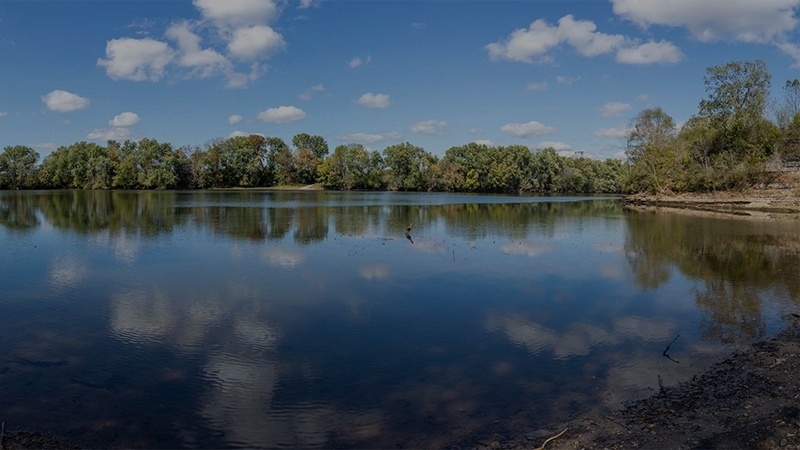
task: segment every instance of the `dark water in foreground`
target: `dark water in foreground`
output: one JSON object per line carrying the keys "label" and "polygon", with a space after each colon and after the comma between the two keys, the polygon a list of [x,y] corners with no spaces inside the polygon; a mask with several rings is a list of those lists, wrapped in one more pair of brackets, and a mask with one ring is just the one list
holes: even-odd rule
{"label": "dark water in foreground", "polygon": [[[511,197],[380,193],[238,192],[0,192],[0,417],[8,426],[52,431],[90,447],[438,447],[539,428],[584,412],[608,409],[657,389],[692,377],[723,353],[779,330],[782,315],[797,310],[800,296],[800,222],[763,222],[625,211],[611,199]],[[679,334],[669,353],[678,363],[662,356],[663,349]],[[403,233],[413,221],[412,244]]]}

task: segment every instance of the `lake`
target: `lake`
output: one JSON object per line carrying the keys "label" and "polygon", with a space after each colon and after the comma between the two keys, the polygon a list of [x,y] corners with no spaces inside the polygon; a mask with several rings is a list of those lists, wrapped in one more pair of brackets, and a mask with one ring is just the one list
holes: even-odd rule
{"label": "lake", "polygon": [[0,417],[8,427],[50,431],[87,447],[208,448],[447,447],[499,435],[512,436],[556,424],[588,412],[603,412],[693,377],[726,352],[780,331],[785,314],[797,311],[800,294],[800,221],[762,221],[623,209],[613,197],[535,197],[302,191],[14,192],[0,192]]}

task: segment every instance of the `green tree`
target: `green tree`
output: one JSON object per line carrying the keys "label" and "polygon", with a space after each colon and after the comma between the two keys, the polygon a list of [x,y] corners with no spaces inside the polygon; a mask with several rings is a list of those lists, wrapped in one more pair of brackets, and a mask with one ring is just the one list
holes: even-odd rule
{"label": "green tree", "polygon": [[387,176],[388,183],[388,188],[392,190],[421,190],[425,188],[424,173],[427,169],[424,159],[427,152],[423,148],[415,146],[407,142],[390,146],[383,150],[383,159]]}
{"label": "green tree", "polygon": [[676,127],[673,119],[660,108],[650,108],[642,111],[632,120],[628,134],[626,150],[626,155],[631,166],[630,175],[630,182],[636,190],[644,189],[655,192],[668,188],[667,178],[669,174],[670,168],[675,159],[675,147]]}
{"label": "green tree", "polygon": [[321,160],[327,156],[329,151],[328,145],[326,141],[323,137],[315,135],[310,135],[306,133],[301,133],[294,136],[292,140],[293,146],[297,149],[309,149],[313,155],[320,160]]}
{"label": "green tree", "polygon": [[295,171],[294,162],[294,158],[290,149],[286,143],[281,139],[276,137],[268,137],[265,142],[267,150],[267,165],[270,176],[271,183],[277,185],[289,185],[294,183],[294,175]]}
{"label": "green tree", "polygon": [[769,94],[771,75],[768,71],[765,63],[759,59],[755,61],[734,61],[721,66],[713,66],[708,68],[704,81],[708,94],[708,98],[701,101],[699,107],[700,116],[711,118],[723,126],[729,125],[734,121],[742,121],[746,124],[751,124],[763,118]]}
{"label": "green tree", "polygon": [[17,189],[29,188],[34,187],[36,180],[36,164],[39,158],[39,154],[31,148],[23,146],[7,146],[0,155],[0,188]]}
{"label": "green tree", "polygon": [[138,142],[136,153],[137,153],[137,160],[140,170],[138,176],[140,185],[147,189],[165,189],[174,188],[179,185],[179,177],[180,167],[183,162],[182,159],[186,156],[180,154],[168,143],[160,143],[153,139],[144,138]]}

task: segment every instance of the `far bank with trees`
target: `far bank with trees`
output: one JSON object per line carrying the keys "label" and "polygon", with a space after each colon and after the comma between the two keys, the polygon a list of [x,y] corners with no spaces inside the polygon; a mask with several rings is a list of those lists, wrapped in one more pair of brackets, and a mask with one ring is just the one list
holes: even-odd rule
{"label": "far bank with trees", "polygon": [[552,147],[534,151],[525,145],[491,146],[474,143],[451,147],[440,157],[408,142],[387,147],[380,152],[355,144],[337,146],[331,153],[324,137],[302,133],[292,137],[291,146],[280,138],[251,135],[218,140],[201,147],[174,147],[170,144],[147,138],[137,141],[108,141],[105,146],[83,141],[58,148],[40,162],[38,152],[26,146],[7,146],[0,155],[0,189],[172,189],[251,188],[319,183],[327,189],[429,191],[501,193],[634,193],[707,192],[744,189],[771,181],[777,168],[788,160],[800,159],[800,80],[788,80],[783,87],[784,96],[777,106],[769,107],[771,77],[763,61],[736,61],[708,68],[704,80],[708,97],[700,101],[697,113],[678,129],[673,118],[659,108],[644,109],[631,122],[626,141],[627,161],[559,155]]}

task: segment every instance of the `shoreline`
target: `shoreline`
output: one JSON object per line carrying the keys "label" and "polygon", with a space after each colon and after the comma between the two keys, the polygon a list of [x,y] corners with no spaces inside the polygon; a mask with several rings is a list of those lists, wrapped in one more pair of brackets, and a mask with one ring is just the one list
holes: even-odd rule
{"label": "shoreline", "polygon": [[658,208],[690,210],[703,212],[742,216],[752,216],[761,218],[795,219],[800,218],[800,189],[756,189],[744,192],[732,192],[728,191],[709,193],[690,193],[663,195],[659,194],[634,194],[623,197],[620,202],[623,206],[637,208]]}
{"label": "shoreline", "polygon": [[754,343],[725,357],[691,380],[659,391],[650,397],[629,402],[621,410],[605,416],[587,416],[543,430],[528,433],[505,440],[481,441],[475,449],[541,449],[545,440],[567,428],[567,432],[546,444],[547,450],[600,449],[730,449],[735,448],[800,450],[800,314],[787,315],[786,328],[774,337]]}

